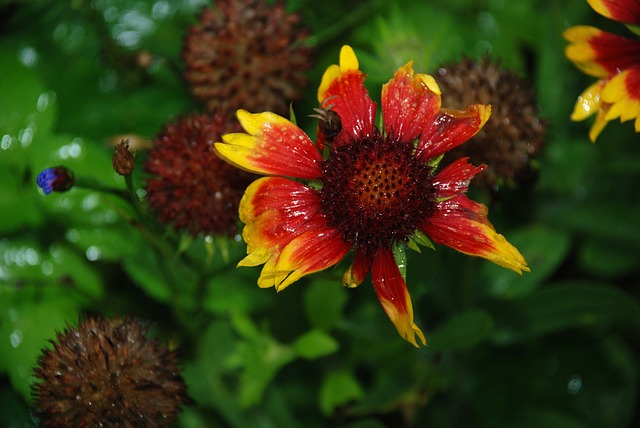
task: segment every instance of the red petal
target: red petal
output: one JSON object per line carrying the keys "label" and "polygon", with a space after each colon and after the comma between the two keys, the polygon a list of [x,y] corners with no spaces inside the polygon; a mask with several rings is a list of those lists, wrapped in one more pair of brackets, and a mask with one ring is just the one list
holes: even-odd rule
{"label": "red petal", "polygon": [[279,175],[298,178],[315,179],[321,176],[320,165],[322,161],[322,157],[316,146],[302,130],[290,121],[273,113],[268,112],[252,114],[239,109],[236,116],[247,133],[237,133],[227,134],[222,137],[223,142],[214,144],[218,155],[235,165],[252,172],[271,175]]}
{"label": "red petal", "polygon": [[437,198],[448,198],[467,191],[471,179],[478,173],[485,169],[485,165],[479,166],[475,166],[469,163],[467,158],[460,158],[450,164],[441,170],[434,178],[433,183],[437,190]]}
{"label": "red petal", "polygon": [[301,234],[291,241],[282,251],[273,270],[275,287],[278,292],[305,275],[323,270],[336,264],[346,255],[351,246],[342,239],[342,234],[327,224],[323,217],[316,217],[313,228]]}
{"label": "red petal", "polygon": [[398,140],[410,142],[417,138],[424,129],[428,123],[432,123],[436,114],[440,108],[441,102],[439,91],[433,77],[422,74],[415,75],[410,63],[398,69],[393,78],[382,87],[382,108],[384,125],[388,133]]}
{"label": "red petal", "polygon": [[361,284],[370,270],[373,262],[373,256],[362,251],[358,251],[355,256],[353,263],[347,270],[343,276],[343,285],[349,288],[353,288]]}
{"label": "red petal", "polygon": [[604,16],[619,22],[630,24],[640,25],[640,2],[636,0],[587,0],[593,9]]}
{"label": "red petal", "polygon": [[490,115],[491,110],[490,106],[478,105],[470,105],[465,111],[445,109],[442,109],[435,119],[432,124],[429,124],[422,134],[418,146],[416,156],[423,159],[432,159],[446,152],[463,143],[472,137],[483,127]]}
{"label": "red petal", "polygon": [[343,242],[340,234],[328,225],[326,218],[320,211],[320,201],[316,191],[300,183],[280,177],[266,177],[257,180],[248,187],[240,205],[240,218],[246,225],[243,231],[243,237],[247,245],[248,256],[239,263],[240,266],[253,266],[265,264],[258,282],[261,287],[275,286],[279,291],[306,274],[324,269],[338,262],[348,252],[350,245]]}
{"label": "red petal", "polygon": [[446,245],[463,253],[485,258],[495,263],[513,270],[519,273],[529,270],[523,256],[501,235],[497,233],[487,218],[487,206],[472,201],[463,195],[459,195],[438,204],[436,212],[423,223],[422,229],[435,243]]}
{"label": "red petal", "polygon": [[347,143],[354,139],[358,139],[364,137],[369,137],[373,135],[374,125],[376,110],[376,105],[371,99],[364,85],[365,74],[358,70],[349,70],[343,73],[330,84],[327,89],[325,98],[322,103],[325,108],[329,108],[335,111],[341,119],[342,129],[334,139],[332,144],[337,145]]}
{"label": "red petal", "polygon": [[394,324],[400,335],[415,346],[418,347],[416,336],[420,339],[423,345],[426,344],[425,336],[413,321],[413,312],[411,300],[404,280],[394,259],[392,252],[388,249],[380,249],[376,255],[372,267],[372,277],[377,296],[385,311],[390,319]]}
{"label": "red petal", "polygon": [[609,74],[615,74],[620,71],[635,65],[636,66],[640,65],[640,41],[601,31],[600,33],[592,37],[587,41],[594,54],[594,61],[606,69]]}
{"label": "red petal", "polygon": [[248,246],[249,257],[254,250],[261,249],[272,255],[278,254],[292,239],[309,229],[314,227],[314,219],[320,215],[320,202],[317,193],[312,189],[300,183],[280,177],[265,177],[255,181],[247,188],[241,201],[239,210],[240,218],[246,225],[243,231],[243,237]]}

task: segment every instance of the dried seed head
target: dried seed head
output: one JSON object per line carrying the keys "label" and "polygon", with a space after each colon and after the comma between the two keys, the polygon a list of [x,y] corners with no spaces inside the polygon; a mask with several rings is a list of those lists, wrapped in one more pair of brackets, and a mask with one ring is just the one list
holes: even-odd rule
{"label": "dried seed head", "polygon": [[32,386],[37,415],[43,427],[169,427],[175,420],[181,404],[186,401],[186,388],[179,371],[176,354],[157,342],[146,338],[147,327],[131,318],[116,318],[112,320],[88,317],[75,328],[69,326],[52,341],[53,349],[44,350],[35,369],[35,377],[41,381]]}
{"label": "dried seed head", "polygon": [[502,184],[513,185],[526,184],[535,178],[535,172],[531,164],[531,158],[539,152],[544,143],[547,123],[538,117],[538,107],[534,90],[529,83],[508,70],[501,68],[487,58],[477,61],[466,58],[460,62],[441,67],[434,76],[442,91],[443,106],[450,108],[464,108],[470,104],[492,104],[492,115],[483,128],[469,141],[448,153],[443,161],[447,163],[462,157],[470,157],[473,164],[487,164],[487,169],[476,176],[473,183],[495,190]]}
{"label": "dried seed head", "polygon": [[147,198],[152,208],[161,222],[178,230],[186,230],[194,236],[201,234],[234,236],[237,232],[239,202],[246,188],[256,177],[221,160],[213,150],[213,144],[220,140],[221,135],[240,130],[238,123],[221,113],[210,115],[192,115],[168,124],[155,140],[145,163],[145,170],[153,175],[146,182]]}
{"label": "dried seed head", "polygon": [[287,13],[282,1],[271,5],[264,0],[221,0],[215,2],[215,6],[203,8],[197,24],[191,27],[185,38],[182,56],[186,65],[185,78],[194,97],[204,103],[208,111],[219,109],[232,112],[240,108],[250,111],[272,111],[282,115],[287,114],[290,103],[299,98],[301,89],[306,86],[307,80],[304,73],[310,68],[311,49],[303,45],[308,32],[301,28],[299,15]]}

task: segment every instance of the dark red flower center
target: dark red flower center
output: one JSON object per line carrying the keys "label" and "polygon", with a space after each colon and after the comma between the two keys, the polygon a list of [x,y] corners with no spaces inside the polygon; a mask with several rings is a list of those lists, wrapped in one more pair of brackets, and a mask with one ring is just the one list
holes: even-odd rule
{"label": "dark red flower center", "polygon": [[320,191],[322,209],[328,219],[330,225],[342,232],[345,242],[351,243],[363,251],[371,253],[382,247],[390,247],[394,241],[407,239],[419,226],[420,222],[433,212],[435,190],[433,184],[432,168],[424,162],[416,159],[414,146],[409,142],[402,142],[376,133],[373,137],[360,139],[350,143],[332,147],[330,155],[323,165],[323,187]]}

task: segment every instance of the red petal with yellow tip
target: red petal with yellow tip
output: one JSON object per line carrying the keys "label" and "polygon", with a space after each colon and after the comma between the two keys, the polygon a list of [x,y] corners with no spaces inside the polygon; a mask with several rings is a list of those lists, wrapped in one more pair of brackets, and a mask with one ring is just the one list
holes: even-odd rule
{"label": "red petal with yellow tip", "polygon": [[395,326],[398,332],[403,338],[417,347],[420,347],[415,337],[419,338],[422,344],[426,346],[426,340],[424,334],[415,323],[412,305],[406,284],[399,270],[392,253],[390,249],[380,249],[374,258],[372,269],[372,277],[376,294],[386,313]]}
{"label": "red petal with yellow tip", "polygon": [[301,234],[291,241],[282,251],[274,267],[275,278],[274,285],[277,291],[282,290],[305,275],[323,270],[336,264],[346,255],[351,246],[343,240],[340,232],[328,225],[324,217],[317,217],[312,221],[315,223],[313,228]]}
{"label": "red petal with yellow tip", "polygon": [[421,74],[415,75],[410,63],[398,69],[394,77],[382,87],[382,109],[384,125],[388,134],[401,141],[411,142],[419,136],[428,123],[432,122],[440,108],[441,102],[439,88],[431,76]]}
{"label": "red petal with yellow tip", "polygon": [[416,155],[418,158],[427,159],[434,158],[454,148],[463,143],[475,135],[484,125],[489,118],[491,113],[491,106],[477,104],[471,105],[465,110],[461,110],[441,109],[432,123],[428,124],[421,136],[419,142]]}
{"label": "red petal with yellow tip", "polygon": [[343,276],[343,285],[349,288],[353,288],[361,284],[370,270],[373,262],[373,256],[363,251],[357,251],[353,263],[347,270]]}
{"label": "red petal with yellow tip", "polygon": [[640,2],[636,0],[587,0],[588,2],[595,11],[606,17],[622,23],[640,25]]}
{"label": "red petal with yellow tip", "polygon": [[243,237],[248,246],[247,250],[248,255],[239,265],[255,265],[263,263],[272,256],[277,256],[290,241],[307,230],[316,226],[313,220],[320,215],[320,207],[318,195],[314,190],[300,183],[288,179],[277,177],[264,177],[253,182],[246,190],[240,204],[239,212],[241,221],[245,223]]}
{"label": "red petal with yellow tip", "polygon": [[332,144],[337,145],[347,143],[355,139],[371,136],[373,132],[376,112],[376,104],[372,101],[364,84],[365,74],[358,70],[358,61],[350,47],[344,46],[341,51],[340,58],[340,65],[332,65],[324,73],[318,93],[319,100],[323,107],[334,111],[340,116],[342,129],[334,139]]}
{"label": "red petal with yellow tip", "polygon": [[610,109],[606,115],[605,120],[609,121],[619,117],[623,122],[629,120],[640,117],[640,68],[630,68],[613,77],[606,85],[602,92],[602,101],[611,105]]}
{"label": "red petal with yellow tip", "polygon": [[602,77],[619,72],[621,70],[640,63],[638,55],[640,51],[640,41],[612,34],[593,27],[585,26],[574,26],[565,31],[564,36],[571,43],[565,50],[566,56],[584,72],[595,77]]}
{"label": "red petal with yellow tip", "polygon": [[485,169],[485,166],[475,166],[469,163],[467,158],[460,158],[450,164],[441,170],[434,178],[433,184],[436,188],[436,197],[441,199],[448,198],[467,191],[471,180],[474,176]]}
{"label": "red petal with yellow tip", "polygon": [[472,201],[462,194],[439,203],[436,208],[436,212],[423,223],[422,229],[435,243],[446,245],[463,253],[484,258],[504,267],[508,268],[520,273],[529,269],[523,257],[514,246],[507,242],[503,236],[497,233],[487,218],[487,208],[482,204]]}
{"label": "red petal with yellow tip", "polygon": [[215,143],[215,149],[219,156],[233,164],[249,171],[261,174],[278,175],[298,178],[315,179],[321,176],[320,165],[323,159],[316,146],[304,132],[290,121],[278,115],[268,112],[253,114],[243,110],[238,110],[237,115],[239,122],[247,133],[237,133],[227,134],[222,137],[223,143]]}

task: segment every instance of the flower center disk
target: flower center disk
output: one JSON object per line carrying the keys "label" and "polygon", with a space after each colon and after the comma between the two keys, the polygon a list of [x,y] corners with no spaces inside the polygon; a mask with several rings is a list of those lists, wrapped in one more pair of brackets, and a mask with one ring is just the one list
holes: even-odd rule
{"label": "flower center disk", "polygon": [[386,136],[376,135],[333,147],[329,157],[323,164],[323,187],[320,191],[322,209],[328,219],[330,225],[340,231],[346,241],[367,252],[373,252],[382,247],[389,247],[395,240],[405,240],[418,227],[420,222],[432,213],[435,200],[431,167],[424,162],[415,158],[413,144],[394,140]]}

